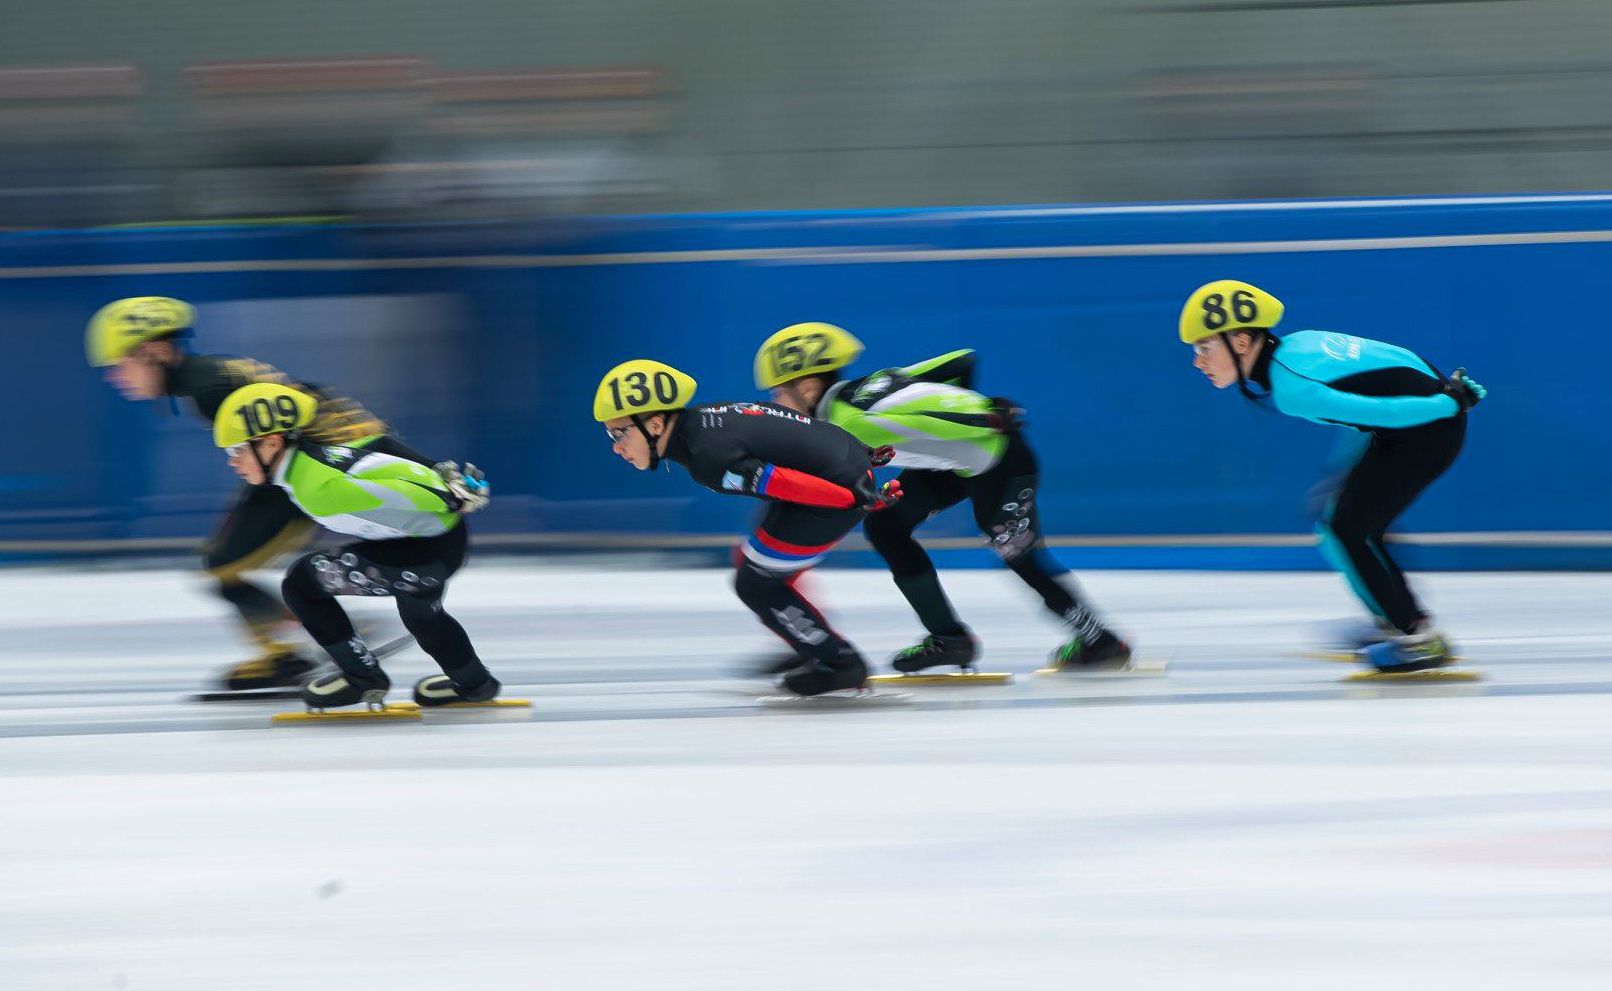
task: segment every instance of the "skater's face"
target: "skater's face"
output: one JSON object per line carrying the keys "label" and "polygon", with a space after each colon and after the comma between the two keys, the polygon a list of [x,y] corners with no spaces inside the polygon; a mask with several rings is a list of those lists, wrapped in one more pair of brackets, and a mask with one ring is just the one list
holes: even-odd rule
{"label": "skater's face", "polygon": [[[640,470],[648,470],[652,461],[649,443],[630,417],[622,417],[605,422],[604,426],[610,439],[613,452]],[[665,429],[665,418],[657,414],[645,418],[645,427],[658,441]]]}
{"label": "skater's face", "polygon": [[271,471],[276,459],[284,449],[285,441],[283,435],[270,435],[233,446],[228,449],[228,458],[230,466],[241,479],[251,485],[263,485],[267,480],[266,465]]}
{"label": "skater's face", "polygon": [[1193,345],[1194,358],[1193,365],[1208,378],[1217,389],[1223,389],[1238,382],[1238,361],[1243,362],[1245,375],[1252,346],[1252,337],[1245,333],[1231,335],[1232,346],[1236,351],[1236,356],[1226,347],[1226,337],[1221,335],[1203,340]]}
{"label": "skater's face", "polygon": [[140,346],[106,369],[105,378],[125,398],[131,400],[147,400],[161,397],[164,393],[166,369],[165,359],[171,352],[172,345],[154,342]]}

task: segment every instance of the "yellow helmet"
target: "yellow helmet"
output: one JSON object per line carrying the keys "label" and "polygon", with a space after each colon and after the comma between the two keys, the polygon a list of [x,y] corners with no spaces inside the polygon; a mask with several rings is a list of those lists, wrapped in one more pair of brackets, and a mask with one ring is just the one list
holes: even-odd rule
{"label": "yellow helmet", "polygon": [[792,325],[776,332],[766,340],[756,354],[754,364],[755,380],[758,387],[768,389],[802,377],[838,370],[852,364],[865,349],[860,341],[844,329],[827,323],[809,322]]}
{"label": "yellow helmet", "polygon": [[319,399],[309,394],[279,383],[259,382],[244,386],[229,394],[215,413],[213,429],[215,445],[221,448],[231,447],[257,437],[297,430],[313,422]]}
{"label": "yellow helmet", "polygon": [[615,366],[602,379],[595,393],[593,408],[595,418],[599,423],[626,416],[670,411],[684,408],[691,404],[697,383],[692,377],[664,363],[650,359],[634,359]]}
{"label": "yellow helmet", "polygon": [[1283,316],[1284,306],[1279,300],[1253,285],[1235,280],[1218,280],[1202,286],[1191,294],[1181,312],[1179,320],[1180,340],[1189,345],[1219,334],[1243,330],[1274,328]]}
{"label": "yellow helmet", "polygon": [[86,337],[86,350],[91,366],[106,366],[115,364],[135,348],[147,342],[179,333],[191,327],[195,316],[194,308],[184,301],[166,297],[146,296],[120,299],[104,306],[94,315],[88,325]]}

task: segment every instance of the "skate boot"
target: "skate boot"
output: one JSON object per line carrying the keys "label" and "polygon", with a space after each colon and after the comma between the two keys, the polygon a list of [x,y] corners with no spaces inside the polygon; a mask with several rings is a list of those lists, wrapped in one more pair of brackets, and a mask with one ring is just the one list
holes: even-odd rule
{"label": "skate boot", "polygon": [[413,697],[415,702],[422,707],[439,706],[460,702],[487,702],[498,696],[502,686],[496,679],[489,675],[480,685],[468,690],[456,687],[445,673],[424,677],[415,684]]}
{"label": "skate boot", "polygon": [[965,672],[971,670],[977,653],[977,641],[966,631],[959,634],[946,636],[928,635],[921,642],[903,649],[892,656],[891,664],[895,671],[906,674],[919,672],[934,666],[956,665]]}
{"label": "skate boot", "polygon": [[238,664],[227,670],[220,678],[220,686],[227,691],[246,691],[275,688],[299,688],[312,675],[317,666],[293,650],[277,653],[270,653]]}
{"label": "skate boot", "polygon": [[853,651],[829,661],[815,660],[806,661],[780,681],[785,690],[801,696],[812,696],[840,690],[861,688],[867,678],[868,668],[863,659]]}
{"label": "skate boot", "polygon": [[1396,674],[1428,670],[1453,664],[1456,660],[1452,647],[1440,630],[1426,629],[1415,634],[1401,636],[1363,649],[1358,656],[1382,674]]}
{"label": "skate boot", "polygon": [[311,709],[320,710],[354,705],[362,702],[373,707],[383,706],[385,696],[390,687],[390,680],[380,668],[375,668],[372,675],[360,678],[339,670],[316,678],[303,687],[300,699]]}
{"label": "skate boot", "polygon": [[1077,634],[1050,655],[1052,666],[1059,671],[1117,671],[1125,669],[1131,662],[1131,647],[1107,630],[1102,630],[1089,643]]}

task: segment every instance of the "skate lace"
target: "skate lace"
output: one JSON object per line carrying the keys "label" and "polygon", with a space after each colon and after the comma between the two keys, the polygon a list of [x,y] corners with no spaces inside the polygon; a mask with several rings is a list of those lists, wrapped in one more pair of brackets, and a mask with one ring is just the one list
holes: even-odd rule
{"label": "skate lace", "polygon": [[900,658],[908,658],[930,654],[941,654],[942,649],[935,636],[929,635],[920,642],[903,649],[896,656]]}

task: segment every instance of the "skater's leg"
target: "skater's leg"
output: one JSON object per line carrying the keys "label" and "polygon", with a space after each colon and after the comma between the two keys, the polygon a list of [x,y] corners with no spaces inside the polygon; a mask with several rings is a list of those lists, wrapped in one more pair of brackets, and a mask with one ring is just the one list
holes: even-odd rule
{"label": "skater's leg", "polygon": [[791,577],[813,565],[861,519],[860,511],[832,510],[774,503],[742,550],[744,561],[736,570],[734,584],[736,594],[765,626],[789,644],[802,661],[802,667],[785,679],[786,686],[802,695],[860,685],[866,676],[866,664],[854,647],[833,628],[822,614],[792,587]]}
{"label": "skater's leg", "polygon": [[224,677],[226,688],[247,688],[297,684],[313,667],[278,635],[287,621],[286,606],[274,594],[245,577],[249,571],[271,564],[274,559],[304,545],[315,529],[310,521],[297,510],[283,491],[276,488],[246,487],[203,549],[203,565],[216,584],[217,593],[236,610],[244,631],[258,645],[258,656],[231,669]]}
{"label": "skater's leg", "polygon": [[1069,569],[1056,560],[1046,547],[1037,505],[1039,479],[1037,459],[1022,434],[1012,434],[1002,459],[991,470],[968,481],[968,492],[977,525],[1004,564],[1041,598],[1045,606],[1069,628],[1072,637],[1053,657],[1058,663],[1094,663],[1100,654],[1103,660],[1120,662],[1130,654],[1127,646],[1105,627],[1093,609],[1083,601]]}
{"label": "skater's leg", "polygon": [[320,645],[343,672],[362,678],[370,677],[376,662],[356,632],[348,615],[334,597],[339,594],[351,594],[332,569],[333,559],[344,552],[339,551],[332,554],[312,553],[297,559],[287,571],[281,589],[285,602],[313,640]]}
{"label": "skater's leg", "polygon": [[1465,415],[1402,432],[1387,440],[1377,437],[1348,476],[1332,502],[1331,510],[1323,524],[1325,552],[1340,568],[1367,608],[1406,634],[1414,633],[1428,618],[1383,540],[1388,528],[1422,492],[1452,464],[1464,441]]}
{"label": "skater's leg", "polygon": [[963,637],[968,632],[958,618],[941,585],[936,568],[925,550],[913,536],[914,530],[936,513],[961,501],[966,494],[956,473],[924,470],[906,470],[899,475],[904,498],[888,509],[869,515],[864,524],[864,533],[870,544],[885,562],[896,585],[931,635],[941,637]]}

